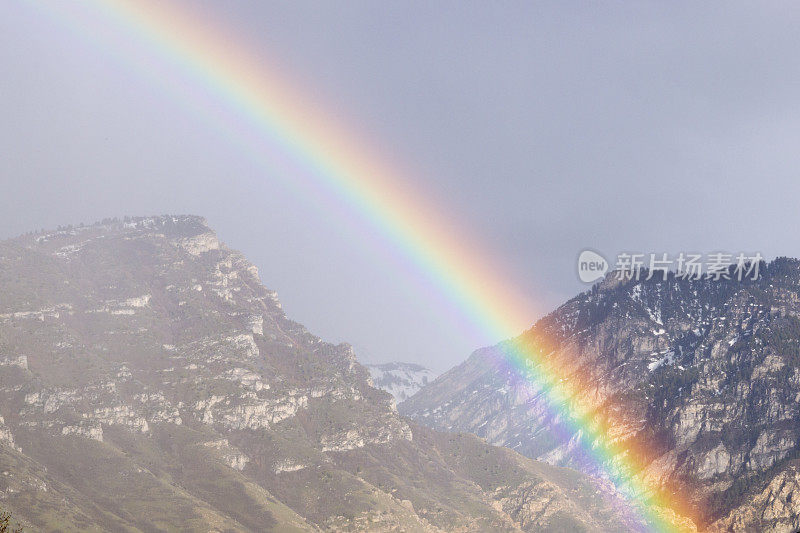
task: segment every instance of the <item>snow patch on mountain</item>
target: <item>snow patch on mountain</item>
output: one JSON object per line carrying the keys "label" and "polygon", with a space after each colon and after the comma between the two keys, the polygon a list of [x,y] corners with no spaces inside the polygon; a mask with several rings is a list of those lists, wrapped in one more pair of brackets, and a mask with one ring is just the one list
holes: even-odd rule
{"label": "snow patch on mountain", "polygon": [[374,386],[391,394],[395,399],[399,403],[411,397],[423,387],[435,379],[436,373],[421,365],[410,363],[395,362],[383,364],[369,364],[365,365],[369,371]]}

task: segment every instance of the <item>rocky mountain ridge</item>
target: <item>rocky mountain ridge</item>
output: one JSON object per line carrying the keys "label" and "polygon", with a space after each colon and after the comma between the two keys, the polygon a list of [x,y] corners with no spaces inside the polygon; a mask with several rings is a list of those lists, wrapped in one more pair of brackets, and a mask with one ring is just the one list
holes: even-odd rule
{"label": "rocky mountain ridge", "polygon": [[418,364],[397,362],[378,364],[364,364],[370,373],[371,379],[374,386],[391,394],[398,403],[406,400],[415,394],[423,387],[434,380],[436,376],[434,372]]}
{"label": "rocky mountain ridge", "polygon": [[[648,476],[662,484],[681,487],[693,502],[699,523],[712,530],[759,531],[792,531],[800,527],[800,500],[796,485],[800,434],[800,260],[782,258],[762,265],[759,280],[684,280],[671,273],[667,279],[617,280],[612,274],[588,291],[576,297],[543,319],[517,341],[546,346],[545,364],[560,364],[567,378],[581,376],[580,399],[596,406],[595,419],[602,420],[610,409],[624,422],[616,429],[618,441],[637,439],[647,443]],[[568,443],[551,433],[554,422],[540,392],[533,384],[536,367],[526,377],[504,365],[504,347],[500,345],[480,350],[399,406],[400,412],[428,426],[443,430],[472,432],[492,442],[554,465],[576,466],[575,444],[582,435],[574,434]]]}
{"label": "rocky mountain ridge", "polygon": [[619,512],[591,480],[571,470],[539,463],[464,434],[446,434],[427,429],[397,414],[390,395],[369,385],[369,372],[357,362],[350,346],[328,344],[285,316],[275,293],[262,286],[256,268],[239,253],[225,247],[201,217],[168,216],[119,220],[26,235],[0,244],[0,507],[11,510],[29,531],[418,531],[623,531],[640,526]]}

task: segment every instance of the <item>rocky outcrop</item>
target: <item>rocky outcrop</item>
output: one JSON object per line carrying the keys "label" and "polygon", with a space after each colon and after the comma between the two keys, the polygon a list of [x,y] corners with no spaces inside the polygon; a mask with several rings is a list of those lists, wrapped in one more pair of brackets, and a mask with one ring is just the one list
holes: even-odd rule
{"label": "rocky outcrop", "polygon": [[[578,530],[627,530],[641,525],[613,511],[606,496],[587,478],[562,469],[547,467],[492,447],[471,436],[442,435],[411,423],[397,413],[392,396],[371,386],[368,371],[357,362],[351,346],[327,344],[285,316],[275,293],[262,286],[256,269],[240,254],[224,246],[201,218],[168,216],[114,221],[28,236],[0,243],[0,501],[32,530],[316,531],[320,530],[411,531],[537,531],[566,523]],[[779,454],[780,440],[766,440],[764,453]]]}
{"label": "rocky outcrop", "polygon": [[800,500],[797,496],[800,491],[800,471],[797,464],[792,464],[770,480],[768,484],[746,504],[737,508],[728,515],[711,525],[709,531],[740,531],[774,533],[791,533],[800,530]]}

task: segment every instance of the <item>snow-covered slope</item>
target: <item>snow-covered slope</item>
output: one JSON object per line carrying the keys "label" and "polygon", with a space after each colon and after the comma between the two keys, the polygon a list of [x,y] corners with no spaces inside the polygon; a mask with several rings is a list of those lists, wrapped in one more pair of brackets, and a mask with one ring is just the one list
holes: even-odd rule
{"label": "snow-covered slope", "polygon": [[366,365],[371,375],[374,386],[392,394],[398,404],[412,396],[436,377],[434,372],[420,365],[411,363],[395,362],[391,363]]}

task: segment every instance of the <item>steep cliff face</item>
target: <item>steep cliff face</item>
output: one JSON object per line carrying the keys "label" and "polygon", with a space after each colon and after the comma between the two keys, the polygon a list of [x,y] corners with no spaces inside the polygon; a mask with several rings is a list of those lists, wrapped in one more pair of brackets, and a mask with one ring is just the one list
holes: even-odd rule
{"label": "steep cliff face", "polygon": [[0,243],[0,503],[33,530],[162,530],[178,528],[201,531],[384,530],[427,531],[450,530],[626,530],[631,527],[587,478],[565,469],[537,463],[512,452],[496,449],[469,435],[439,434],[399,416],[389,395],[370,386],[368,371],[356,362],[351,347],[325,343],[285,316],[276,295],[262,286],[254,266],[219,242],[215,234],[198,217],[158,217],[123,221],[26,236]]}
{"label": "steep cliff face", "polygon": [[[798,523],[794,464],[800,442],[800,261],[780,259],[762,267],[762,278],[756,281],[656,279],[618,282],[610,277],[541,320],[520,338],[522,342],[535,342],[546,347],[545,365],[558,364],[568,376],[583,376],[579,400],[595,405],[598,420],[612,408],[623,422],[614,428],[618,440],[638,439],[647,443],[650,476],[664,483],[675,483],[689,494],[706,526],[783,530]],[[493,443],[509,447],[533,458],[560,465],[577,465],[574,444],[579,435],[567,444],[551,435],[553,420],[532,380],[506,369],[502,345],[477,351],[466,362],[448,372],[400,406],[401,412],[433,428],[473,432]]]}

